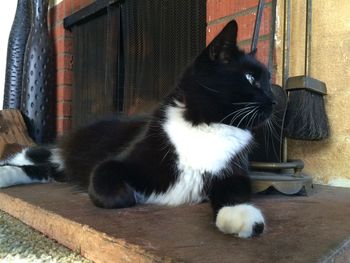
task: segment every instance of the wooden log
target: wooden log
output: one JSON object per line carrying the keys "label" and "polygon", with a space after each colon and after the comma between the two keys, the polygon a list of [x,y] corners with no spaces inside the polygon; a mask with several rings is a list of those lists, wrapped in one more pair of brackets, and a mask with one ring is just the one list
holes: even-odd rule
{"label": "wooden log", "polygon": [[31,138],[29,137],[26,125],[20,111],[12,109],[0,110],[0,159],[5,159],[11,155],[22,150],[24,148],[29,146],[33,146],[35,144]]}

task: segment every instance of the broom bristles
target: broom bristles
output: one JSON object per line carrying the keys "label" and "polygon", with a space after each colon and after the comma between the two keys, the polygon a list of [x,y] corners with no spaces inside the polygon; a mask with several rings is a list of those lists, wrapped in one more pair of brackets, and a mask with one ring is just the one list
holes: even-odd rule
{"label": "broom bristles", "polygon": [[302,140],[320,140],[328,138],[329,134],[329,129],[328,118],[326,113],[323,95],[303,89],[291,91],[289,95],[289,100],[286,113],[285,122],[285,127],[284,132],[285,136],[290,138]]}

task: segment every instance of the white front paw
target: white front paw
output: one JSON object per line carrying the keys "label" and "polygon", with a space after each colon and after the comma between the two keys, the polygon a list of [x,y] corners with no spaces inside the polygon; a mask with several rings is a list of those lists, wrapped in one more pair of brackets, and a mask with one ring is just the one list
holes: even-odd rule
{"label": "white front paw", "polygon": [[222,207],[219,211],[217,215],[216,221],[216,225],[220,231],[226,234],[237,234],[239,237],[246,238],[259,235],[263,232],[265,223],[264,218],[260,210],[253,206],[248,204],[241,204],[239,205]]}

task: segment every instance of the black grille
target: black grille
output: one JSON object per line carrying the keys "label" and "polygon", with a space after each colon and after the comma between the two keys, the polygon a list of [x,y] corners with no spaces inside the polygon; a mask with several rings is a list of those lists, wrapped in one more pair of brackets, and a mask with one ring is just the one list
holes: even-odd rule
{"label": "black grille", "polygon": [[82,15],[83,20],[76,22],[72,28],[74,40],[73,113],[72,111],[73,128],[81,126],[105,115],[128,115],[144,113],[153,109],[159,102],[173,87],[179,75],[184,69],[205,46],[206,28],[206,0],[125,0],[122,4],[114,3],[103,8],[88,17]]}
{"label": "black grille", "polygon": [[205,46],[205,31],[206,27],[205,18],[205,1],[201,0],[190,1],[188,0],[146,0],[143,1],[136,0],[132,1],[127,1],[121,6],[125,64],[124,93],[123,100],[118,100],[118,103],[126,114],[131,114],[138,113],[150,110],[155,105],[166,95],[176,82],[178,76],[193,59]]}

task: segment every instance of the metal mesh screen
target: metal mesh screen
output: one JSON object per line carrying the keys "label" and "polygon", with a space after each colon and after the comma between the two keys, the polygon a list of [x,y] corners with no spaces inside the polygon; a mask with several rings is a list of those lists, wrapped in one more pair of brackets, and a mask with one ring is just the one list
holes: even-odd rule
{"label": "metal mesh screen", "polygon": [[80,23],[73,28],[73,49],[74,55],[73,78],[72,122],[73,129],[83,126],[104,116],[109,115],[114,115],[116,111],[115,107],[117,94],[116,93],[120,75],[115,72],[118,72],[117,62],[119,59],[119,23],[120,17],[119,8],[113,6],[92,17],[87,21]]}
{"label": "metal mesh screen", "polygon": [[123,41],[123,46],[125,73],[123,86],[119,88],[119,94],[117,102],[118,106],[127,115],[149,111],[172,89],[178,76],[200,51],[205,47],[206,21],[206,0],[130,0],[121,5]]}
{"label": "metal mesh screen", "polygon": [[153,109],[159,102],[172,88],[181,72],[205,46],[206,22],[206,0],[125,0],[121,4],[114,2],[101,10],[88,17],[82,16],[82,21],[78,22],[72,27],[74,49],[72,119],[73,129],[77,128],[107,115],[128,115],[144,113]]}

